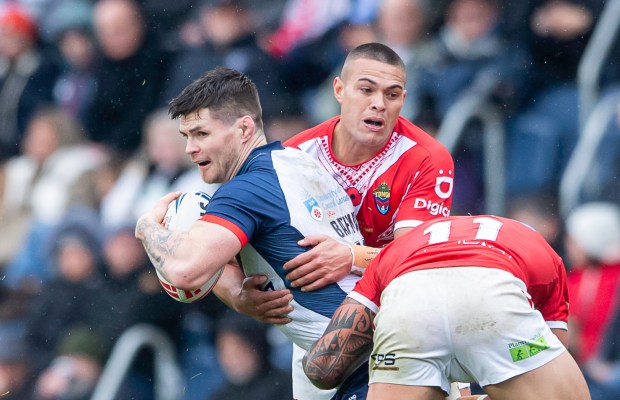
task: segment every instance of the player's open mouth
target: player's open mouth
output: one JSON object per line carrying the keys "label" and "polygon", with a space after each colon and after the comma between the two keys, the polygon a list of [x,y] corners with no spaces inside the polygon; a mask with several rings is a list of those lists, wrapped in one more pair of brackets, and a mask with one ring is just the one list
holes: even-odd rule
{"label": "player's open mouth", "polygon": [[364,123],[368,126],[372,128],[379,128],[383,127],[384,124],[382,120],[370,119],[364,119]]}
{"label": "player's open mouth", "polygon": [[200,162],[196,162],[197,165],[201,167],[204,167],[210,164],[210,161],[202,161]]}

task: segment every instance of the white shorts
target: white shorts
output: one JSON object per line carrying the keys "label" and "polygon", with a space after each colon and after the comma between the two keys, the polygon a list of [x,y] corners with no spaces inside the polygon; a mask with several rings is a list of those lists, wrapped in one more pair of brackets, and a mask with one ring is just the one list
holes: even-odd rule
{"label": "white shorts", "polygon": [[525,284],[508,272],[492,268],[472,267],[451,267],[410,272],[393,280],[382,293],[380,309],[375,319],[374,347],[370,364],[370,383],[385,383],[440,387],[448,393],[451,382],[476,382],[483,386],[499,383],[544,365],[566,351],[557,337],[553,334],[540,313],[531,307],[527,297]]}
{"label": "white shorts", "polygon": [[322,390],[313,385],[304,372],[302,363],[306,350],[293,343],[292,364],[292,376],[293,398],[295,400],[330,400],[335,394],[337,389],[326,390]]}

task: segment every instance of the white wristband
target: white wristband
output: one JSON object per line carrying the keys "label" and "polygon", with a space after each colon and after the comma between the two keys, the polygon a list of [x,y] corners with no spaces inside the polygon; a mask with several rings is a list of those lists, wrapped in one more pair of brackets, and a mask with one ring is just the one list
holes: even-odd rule
{"label": "white wristband", "polygon": [[488,399],[488,395],[482,395],[478,397],[477,400],[481,400]]}

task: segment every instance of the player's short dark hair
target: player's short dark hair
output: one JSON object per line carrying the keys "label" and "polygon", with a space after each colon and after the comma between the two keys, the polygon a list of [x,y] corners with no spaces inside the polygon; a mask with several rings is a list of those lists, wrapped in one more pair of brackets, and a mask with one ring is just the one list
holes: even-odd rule
{"label": "player's short dark hair", "polygon": [[255,122],[258,128],[262,130],[262,110],[256,85],[244,74],[233,69],[222,67],[217,67],[207,72],[183,89],[180,94],[170,102],[168,112],[172,119],[198,112],[203,108],[207,108],[213,117],[231,124],[235,119],[249,114]]}
{"label": "player's short dark hair", "polygon": [[401,57],[393,50],[389,47],[381,43],[375,42],[370,42],[357,46],[349,52],[346,58],[345,63],[352,60],[363,58],[374,60],[387,64],[400,67],[404,72],[405,68],[405,64]]}

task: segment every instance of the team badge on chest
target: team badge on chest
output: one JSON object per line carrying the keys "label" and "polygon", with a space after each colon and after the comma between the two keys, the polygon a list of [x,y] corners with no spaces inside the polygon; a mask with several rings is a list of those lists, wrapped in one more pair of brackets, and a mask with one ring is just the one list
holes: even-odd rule
{"label": "team badge on chest", "polygon": [[384,182],[374,189],[372,193],[375,201],[375,205],[378,211],[383,215],[387,214],[389,211],[390,205],[389,203],[391,194],[390,193],[390,187]]}

